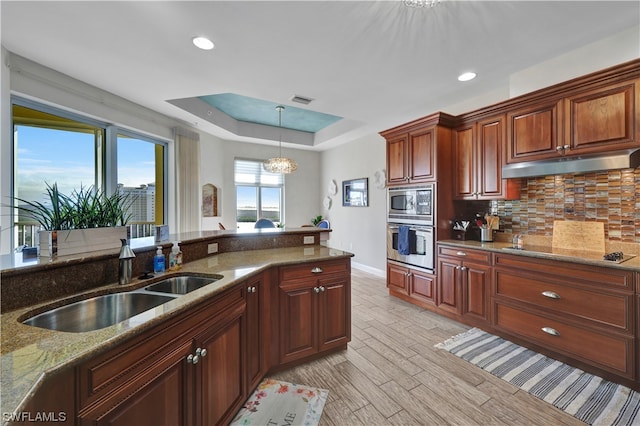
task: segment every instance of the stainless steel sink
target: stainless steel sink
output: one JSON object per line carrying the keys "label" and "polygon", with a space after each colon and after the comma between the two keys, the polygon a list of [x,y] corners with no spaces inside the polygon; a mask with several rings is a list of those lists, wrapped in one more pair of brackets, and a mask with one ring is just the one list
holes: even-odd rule
{"label": "stainless steel sink", "polygon": [[175,294],[183,295],[203,287],[216,281],[222,278],[222,275],[215,275],[210,277],[188,276],[183,276],[171,277],[146,287],[146,290],[155,292]]}
{"label": "stainless steel sink", "polygon": [[25,324],[46,329],[69,332],[84,332],[96,330],[113,325],[174,299],[176,297],[135,292],[129,292],[104,295],[80,301],[44,312],[22,322]]}

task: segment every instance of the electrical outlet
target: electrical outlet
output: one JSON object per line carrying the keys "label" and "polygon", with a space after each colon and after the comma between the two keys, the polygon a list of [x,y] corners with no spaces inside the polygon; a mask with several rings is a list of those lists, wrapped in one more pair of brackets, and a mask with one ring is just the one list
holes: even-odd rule
{"label": "electrical outlet", "polygon": [[208,245],[208,254],[218,253],[218,243],[211,243],[209,244]]}
{"label": "electrical outlet", "polygon": [[306,244],[314,244],[315,241],[314,236],[304,236],[303,243]]}

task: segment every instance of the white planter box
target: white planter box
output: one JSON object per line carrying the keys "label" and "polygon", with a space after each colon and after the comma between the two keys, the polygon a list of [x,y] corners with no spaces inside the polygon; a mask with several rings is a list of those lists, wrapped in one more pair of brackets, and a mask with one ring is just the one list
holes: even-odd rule
{"label": "white planter box", "polygon": [[39,256],[45,257],[64,256],[90,252],[118,249],[122,246],[121,239],[127,239],[127,227],[122,226],[118,227],[109,227],[71,230],[57,231],[39,231]]}

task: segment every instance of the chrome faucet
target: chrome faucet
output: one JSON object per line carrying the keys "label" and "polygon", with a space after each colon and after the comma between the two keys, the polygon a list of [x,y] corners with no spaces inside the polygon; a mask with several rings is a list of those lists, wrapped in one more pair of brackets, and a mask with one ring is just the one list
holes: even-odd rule
{"label": "chrome faucet", "polygon": [[128,244],[126,239],[121,239],[122,244],[120,252],[119,261],[119,284],[122,285],[130,283],[132,278],[132,259],[136,256]]}

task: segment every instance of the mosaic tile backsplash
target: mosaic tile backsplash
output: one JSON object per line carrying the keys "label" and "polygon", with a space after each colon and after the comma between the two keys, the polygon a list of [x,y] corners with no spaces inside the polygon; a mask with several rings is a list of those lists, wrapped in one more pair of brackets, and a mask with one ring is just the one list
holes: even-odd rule
{"label": "mosaic tile backsplash", "polygon": [[553,220],[597,221],[605,223],[605,236],[607,240],[631,243],[640,243],[640,168],[589,173],[577,175],[560,175],[522,179],[521,198],[515,201],[465,202],[457,202],[457,207],[464,211],[463,215],[469,215],[475,212],[486,212],[500,216],[500,229],[506,232],[521,233],[527,235],[552,236]]}

